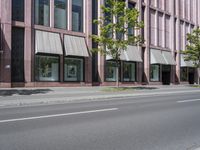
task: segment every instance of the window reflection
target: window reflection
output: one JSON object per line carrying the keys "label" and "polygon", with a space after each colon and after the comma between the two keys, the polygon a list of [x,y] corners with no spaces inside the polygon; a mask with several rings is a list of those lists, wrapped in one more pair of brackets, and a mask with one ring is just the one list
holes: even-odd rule
{"label": "window reflection", "polygon": [[107,61],[106,64],[106,81],[116,81],[116,71],[117,67],[116,69],[116,63],[115,62]]}
{"label": "window reflection", "polygon": [[54,17],[55,27],[57,28],[66,29],[67,25],[67,0],[55,0],[54,5],[55,5],[54,8]]}
{"label": "window reflection", "polygon": [[83,59],[73,58],[65,58],[64,73],[64,80],[67,81],[75,81],[79,82],[83,81]]}
{"label": "window reflection", "polygon": [[158,65],[151,65],[151,81],[159,81],[160,73],[160,66]]}
{"label": "window reflection", "polygon": [[19,21],[23,22],[24,20],[24,0],[12,0],[12,20]]}
{"label": "window reflection", "polygon": [[51,25],[50,24],[50,4],[49,0],[35,0],[35,24],[47,26]]}
{"label": "window reflection", "polygon": [[135,68],[136,70],[136,64],[135,63],[125,62],[124,61],[123,68],[123,81],[129,82],[127,81],[131,82],[132,80],[132,82],[136,80],[135,78],[136,72]]}
{"label": "window reflection", "polygon": [[72,30],[78,32],[83,32],[83,0],[73,0],[72,3]]}
{"label": "window reflection", "polygon": [[36,55],[36,62],[35,69],[36,75],[35,77],[37,81],[58,81],[59,79],[59,57],[55,56],[46,56]]}

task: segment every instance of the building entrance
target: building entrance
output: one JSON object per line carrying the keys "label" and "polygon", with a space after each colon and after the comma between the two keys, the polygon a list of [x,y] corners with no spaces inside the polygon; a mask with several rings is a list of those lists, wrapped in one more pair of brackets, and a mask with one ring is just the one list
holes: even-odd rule
{"label": "building entrance", "polygon": [[11,74],[11,78],[12,82],[24,82],[24,29],[20,28],[12,28],[12,49],[11,53],[12,57],[11,62],[12,67]]}
{"label": "building entrance", "polygon": [[171,76],[171,66],[169,65],[163,65],[162,68],[162,81],[163,85],[169,85],[171,80],[170,78]]}
{"label": "building entrance", "polygon": [[189,75],[188,80],[189,78],[189,84],[194,84],[195,70],[193,68],[189,68]]}

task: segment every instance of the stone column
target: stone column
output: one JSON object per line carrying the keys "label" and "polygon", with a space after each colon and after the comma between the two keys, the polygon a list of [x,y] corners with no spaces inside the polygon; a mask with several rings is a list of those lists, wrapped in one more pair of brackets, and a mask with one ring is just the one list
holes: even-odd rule
{"label": "stone column", "polygon": [[1,49],[2,47],[2,52],[0,55],[1,66],[0,67],[0,87],[11,87],[11,43],[12,25],[11,13],[12,7],[12,1],[10,0],[1,0],[1,5],[0,3],[1,10],[0,14],[1,22],[1,31],[2,35],[1,40],[2,38],[2,44]]}
{"label": "stone column", "polygon": [[[175,45],[176,41],[175,32],[176,34],[175,23],[174,17],[175,19],[175,13],[173,0],[170,0],[171,4],[170,6],[172,14],[170,20],[171,24],[170,22],[171,26],[170,31],[171,32],[170,35],[171,42],[170,40],[172,53],[173,58],[175,58],[175,51],[176,47]],[[172,66],[171,69],[171,83],[174,84],[175,84],[175,78],[176,70],[176,66]]]}
{"label": "stone column", "polygon": [[149,17],[150,11],[149,4],[150,6],[149,0],[147,0],[146,3],[146,9],[144,15],[144,21],[145,25],[144,26],[145,36],[146,48],[144,52],[144,70],[146,81],[148,84],[150,81],[150,21]]}
{"label": "stone column", "polygon": [[33,44],[31,40],[32,38],[32,28],[31,30],[32,22],[32,0],[26,0],[24,1],[25,3],[25,13],[24,17],[25,16],[24,20],[25,24],[25,30],[24,34],[25,32],[24,41],[24,74],[26,86],[30,86],[30,85],[32,81],[31,76],[32,78],[32,70],[31,70],[32,68],[31,63],[32,65],[31,61],[32,53],[32,44]]}
{"label": "stone column", "polygon": [[[139,65],[135,65],[138,67],[136,69],[137,73],[136,78],[137,76],[137,80],[140,84],[142,81],[143,67],[142,68],[143,63],[136,63]],[[137,4],[137,8],[140,13],[139,20],[140,21],[142,21],[142,12],[143,14],[142,10],[143,12],[142,7],[142,0],[139,0]],[[143,47],[139,46],[138,47],[140,51],[141,57],[142,55],[142,48]],[[141,35],[142,33],[142,29],[140,29],[138,34]]]}
{"label": "stone column", "polygon": [[[177,17],[176,26],[176,31],[175,29],[176,33],[176,42],[175,40],[176,44],[176,48],[177,52],[176,61],[177,65],[176,66],[176,78],[178,83],[180,83],[180,46],[181,48],[180,43],[181,43],[180,40],[181,40],[180,37],[180,15],[176,15],[179,17]],[[179,6],[179,1],[176,1],[176,8],[177,14],[180,14],[179,10],[180,4]]]}
{"label": "stone column", "polygon": [[[105,68],[106,66],[105,61],[105,57],[100,54],[100,51],[98,54],[98,69],[99,81],[102,85],[103,82],[105,82]],[[104,4],[104,0],[98,0],[98,18],[102,16],[102,12],[100,6]],[[98,35],[100,31],[99,27],[98,26]]]}
{"label": "stone column", "polygon": [[92,47],[92,41],[90,37],[90,36],[92,33],[92,0],[85,0],[84,3],[84,13],[85,17],[83,18],[85,18],[84,23],[85,27],[84,25],[84,30],[86,34],[86,40],[88,48],[88,50],[90,54],[90,56],[89,57],[85,59],[85,80],[86,84],[87,84],[91,85],[92,83],[92,55],[90,51]]}

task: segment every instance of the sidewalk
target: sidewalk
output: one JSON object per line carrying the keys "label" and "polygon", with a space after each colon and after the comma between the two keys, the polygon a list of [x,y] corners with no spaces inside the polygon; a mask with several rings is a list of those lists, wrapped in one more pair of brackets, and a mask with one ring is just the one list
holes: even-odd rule
{"label": "sidewalk", "polygon": [[57,87],[35,88],[24,88],[0,89],[0,107],[11,106],[35,105],[42,104],[68,103],[71,103],[87,101],[93,101],[110,99],[128,97],[143,96],[148,95],[165,94],[169,93],[168,94],[176,92],[182,92],[190,90],[200,90],[199,88],[195,88],[188,86],[184,85],[180,85],[162,86],[163,85],[155,86],[151,86],[147,85],[149,86],[135,86],[131,88],[133,89],[128,90],[115,92],[111,91],[106,91],[104,90],[109,88],[107,87]]}

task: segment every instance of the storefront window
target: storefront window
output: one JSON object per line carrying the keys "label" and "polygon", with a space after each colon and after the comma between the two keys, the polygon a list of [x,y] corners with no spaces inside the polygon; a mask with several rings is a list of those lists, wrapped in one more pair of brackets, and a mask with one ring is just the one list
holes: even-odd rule
{"label": "storefront window", "polygon": [[136,64],[134,63],[124,62],[123,65],[123,81],[129,82],[133,81],[132,82],[136,80],[135,76],[136,74]]}
{"label": "storefront window", "polygon": [[55,27],[57,28],[66,29],[67,25],[67,0],[55,0],[54,5],[55,5],[54,10],[54,17]]}
{"label": "storefront window", "polygon": [[73,58],[65,58],[64,71],[64,79],[65,81],[69,81],[82,82],[83,80],[83,72],[84,74],[83,67],[83,59]]}
{"label": "storefront window", "polygon": [[72,3],[72,30],[78,32],[83,32],[83,0],[73,0]]}
{"label": "storefront window", "polygon": [[106,81],[116,81],[116,63],[107,61],[106,64]]}
{"label": "storefront window", "polygon": [[35,24],[47,26],[51,25],[50,24],[50,3],[49,1],[51,0],[35,0]]}
{"label": "storefront window", "polygon": [[181,67],[181,74],[180,72],[181,81],[188,81],[188,71],[187,67]]}
{"label": "storefront window", "polygon": [[158,65],[151,65],[151,81],[159,81],[160,79],[160,66]]}
{"label": "storefront window", "polygon": [[36,81],[59,81],[59,57],[53,56],[46,56],[36,55],[36,60],[35,71],[36,75],[35,77]]}
{"label": "storefront window", "polygon": [[19,21],[23,22],[24,20],[24,0],[12,0],[12,20],[17,21]]}

